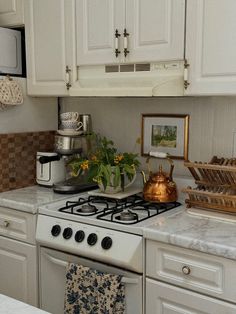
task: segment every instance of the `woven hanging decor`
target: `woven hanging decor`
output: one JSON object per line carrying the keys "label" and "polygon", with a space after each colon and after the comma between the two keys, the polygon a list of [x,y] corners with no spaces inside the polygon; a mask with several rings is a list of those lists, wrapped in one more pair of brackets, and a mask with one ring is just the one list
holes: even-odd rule
{"label": "woven hanging decor", "polygon": [[21,88],[18,82],[14,81],[8,76],[7,75],[4,79],[0,80],[0,108],[3,109],[4,109],[9,106],[22,104],[23,102],[23,96]]}

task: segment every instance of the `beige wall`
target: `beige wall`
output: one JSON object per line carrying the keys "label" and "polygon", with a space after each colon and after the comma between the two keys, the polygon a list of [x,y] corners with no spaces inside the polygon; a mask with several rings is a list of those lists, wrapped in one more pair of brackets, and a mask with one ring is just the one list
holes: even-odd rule
{"label": "beige wall", "polygon": [[0,111],[0,134],[9,133],[27,132],[38,131],[57,130],[57,98],[49,98],[39,97],[41,98],[30,97],[26,95],[26,79],[22,78],[18,78],[17,80],[21,86],[24,94],[24,103],[21,105],[9,107],[10,108]]}
{"label": "beige wall", "polygon": [[[92,117],[93,127],[94,131],[102,134],[112,139],[121,151],[132,151],[135,145],[135,141],[141,135],[141,113],[163,113],[190,114],[189,147],[189,159],[193,161],[207,161],[214,155],[228,157],[232,157],[233,145],[233,132],[236,132],[236,97],[180,97],[178,98],[64,98],[63,101],[62,111],[68,111],[75,110],[81,113],[90,113]],[[190,175],[183,165],[183,161],[175,161],[175,175]],[[143,168],[145,169],[145,159],[141,158]],[[135,151],[140,153],[140,147],[135,146]]]}

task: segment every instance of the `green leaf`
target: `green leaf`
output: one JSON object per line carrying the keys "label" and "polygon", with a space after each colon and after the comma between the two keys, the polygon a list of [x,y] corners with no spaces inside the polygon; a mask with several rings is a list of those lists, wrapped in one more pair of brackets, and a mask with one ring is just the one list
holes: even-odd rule
{"label": "green leaf", "polygon": [[109,183],[110,179],[109,171],[105,165],[101,164],[101,174],[105,175],[103,176],[105,177],[101,179],[105,181],[106,181],[106,187],[108,183]]}
{"label": "green leaf", "polygon": [[97,176],[98,170],[98,165],[94,164],[95,165],[91,165],[90,169],[89,167],[88,176],[88,180],[90,183],[93,179],[94,178]]}
{"label": "green leaf", "polygon": [[124,173],[121,173],[121,186],[123,192],[124,190],[125,182],[125,178]]}
{"label": "green leaf", "polygon": [[120,169],[117,165],[115,168],[114,175],[113,184],[115,188],[119,186],[121,182],[121,176]]}

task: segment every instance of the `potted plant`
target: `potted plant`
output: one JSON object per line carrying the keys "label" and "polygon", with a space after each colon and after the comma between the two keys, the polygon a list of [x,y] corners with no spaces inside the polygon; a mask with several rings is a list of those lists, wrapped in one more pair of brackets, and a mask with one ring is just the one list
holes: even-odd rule
{"label": "potted plant", "polygon": [[89,153],[88,158],[75,158],[69,162],[69,166],[72,171],[71,172],[73,176],[79,176],[86,173],[88,177],[88,181],[92,180],[97,183],[99,187],[103,192],[110,193],[116,193],[122,190],[129,185],[132,184],[135,179],[136,175],[136,171],[140,163],[137,158],[137,154],[125,152],[120,154],[115,147],[113,142],[105,137],[100,136],[99,134],[95,134],[96,147],[95,151]]}

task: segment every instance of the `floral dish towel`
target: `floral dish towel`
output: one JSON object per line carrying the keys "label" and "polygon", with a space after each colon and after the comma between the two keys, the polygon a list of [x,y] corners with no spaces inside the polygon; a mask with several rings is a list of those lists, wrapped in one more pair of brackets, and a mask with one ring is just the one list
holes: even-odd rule
{"label": "floral dish towel", "polygon": [[66,277],[66,284],[65,299],[64,314],[125,314],[125,289],[124,284],[121,283],[122,276],[119,275],[109,274],[72,263],[68,263]]}

